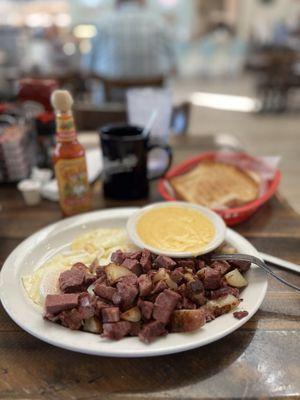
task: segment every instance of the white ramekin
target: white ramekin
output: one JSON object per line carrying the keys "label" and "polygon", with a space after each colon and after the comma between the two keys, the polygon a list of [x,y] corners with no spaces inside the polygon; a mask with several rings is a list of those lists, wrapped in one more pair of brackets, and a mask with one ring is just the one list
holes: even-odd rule
{"label": "white ramekin", "polygon": [[[194,257],[203,254],[205,254],[212,251],[222,244],[225,238],[226,226],[222,218],[213,211],[205,207],[187,202],[175,201],[169,202],[160,202],[142,208],[135,213],[128,219],[127,226],[127,233],[133,243],[140,248],[145,248],[158,255],[165,255],[176,258]],[[150,246],[142,241],[136,230],[137,223],[140,217],[151,210],[159,208],[165,208],[171,206],[182,207],[197,211],[208,218],[213,224],[215,228],[215,235],[211,241],[200,251],[196,253],[188,252],[176,252],[166,251]]]}

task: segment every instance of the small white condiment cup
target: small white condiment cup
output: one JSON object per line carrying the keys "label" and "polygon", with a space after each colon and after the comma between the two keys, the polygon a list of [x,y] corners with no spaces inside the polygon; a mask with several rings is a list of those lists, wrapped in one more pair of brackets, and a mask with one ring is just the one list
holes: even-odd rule
{"label": "small white condiment cup", "polygon": [[[156,203],[152,205],[144,207],[139,210],[130,217],[127,222],[127,231],[128,235],[134,244],[138,247],[147,249],[156,254],[161,255],[165,255],[170,257],[179,258],[193,257],[208,253],[214,250],[224,242],[226,230],[226,225],[221,217],[213,211],[205,207],[187,202],[175,201],[165,202]],[[142,215],[146,214],[146,213],[155,209],[167,208],[170,207],[180,207],[196,211],[208,218],[214,226],[215,230],[215,234],[211,241],[204,247],[195,252],[164,251],[164,250],[150,246],[142,240],[137,231],[137,224]]]}
{"label": "small white condiment cup", "polygon": [[40,202],[41,198],[40,191],[41,187],[41,183],[40,182],[29,179],[25,179],[25,180],[20,181],[17,186],[18,188],[21,192],[25,201],[26,205],[31,206],[36,205]]}
{"label": "small white condiment cup", "polygon": [[53,174],[51,169],[33,167],[31,175],[31,179],[35,181],[40,182],[42,186],[51,180],[51,178]]}

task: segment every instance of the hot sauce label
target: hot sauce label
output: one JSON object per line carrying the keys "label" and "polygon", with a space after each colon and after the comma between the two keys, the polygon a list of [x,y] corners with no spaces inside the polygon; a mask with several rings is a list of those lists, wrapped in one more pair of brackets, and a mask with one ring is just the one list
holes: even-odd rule
{"label": "hot sauce label", "polygon": [[74,120],[72,114],[63,114],[56,117],[56,125],[57,137],[60,142],[68,141],[72,140],[76,138],[76,133],[75,129]]}
{"label": "hot sauce label", "polygon": [[55,164],[55,174],[58,182],[61,208],[66,215],[69,215],[88,210],[90,208],[91,196],[87,175],[86,164],[84,156],[79,158],[58,160]]}

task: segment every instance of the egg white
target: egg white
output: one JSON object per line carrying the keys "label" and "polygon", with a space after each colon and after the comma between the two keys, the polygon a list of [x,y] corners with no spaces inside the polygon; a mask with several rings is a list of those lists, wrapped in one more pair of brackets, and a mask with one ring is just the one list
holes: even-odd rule
{"label": "egg white", "polygon": [[81,262],[88,266],[96,259],[101,267],[110,263],[111,253],[119,249],[123,251],[129,251],[137,249],[128,240],[125,229],[106,229],[102,228],[78,236],[73,241],[69,250],[56,255],[31,274],[22,277],[23,285],[28,296],[34,303],[43,306],[45,299],[48,294],[55,294],[59,293],[58,280],[60,273],[67,269],[69,269],[77,262]]}

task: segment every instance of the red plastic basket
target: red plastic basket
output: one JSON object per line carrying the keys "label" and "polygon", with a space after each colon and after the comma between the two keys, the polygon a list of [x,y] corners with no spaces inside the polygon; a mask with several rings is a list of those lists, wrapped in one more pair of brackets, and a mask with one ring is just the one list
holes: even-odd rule
{"label": "red plastic basket", "polygon": [[[274,175],[274,178],[268,182],[268,189],[262,196],[255,200],[239,207],[230,208],[223,210],[215,210],[224,220],[228,226],[234,226],[246,220],[259,209],[258,208],[268,201],[273,196],[276,191],[281,179],[281,172],[277,169]],[[170,169],[166,175],[158,181],[158,190],[159,192],[165,200],[172,201],[179,200],[170,194],[167,188],[168,180],[176,176],[186,173],[200,162],[204,160],[214,160],[218,153],[216,152],[206,152],[189,159]],[[254,158],[244,153],[238,153],[246,158],[254,160],[252,159]]]}

